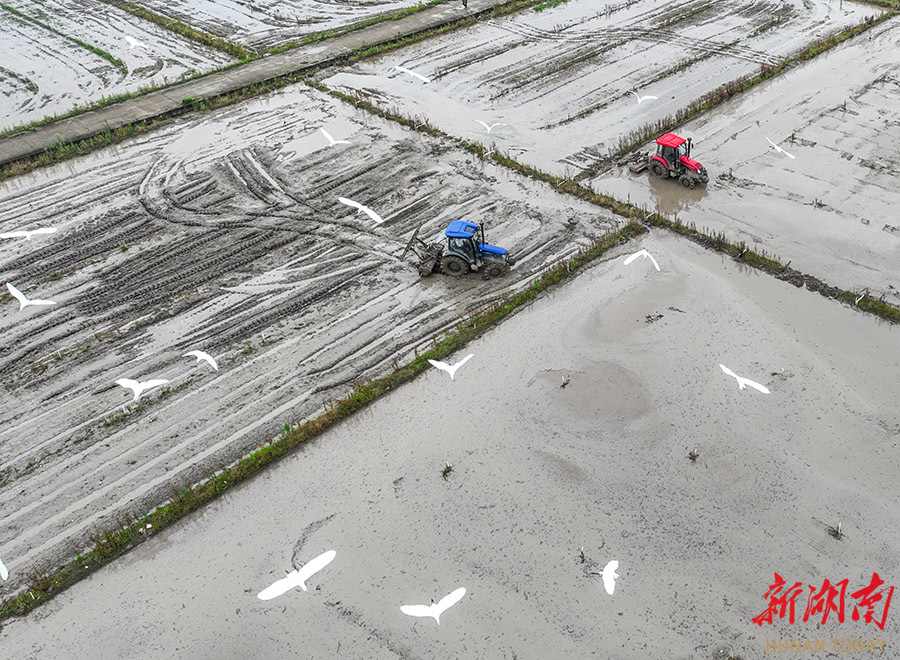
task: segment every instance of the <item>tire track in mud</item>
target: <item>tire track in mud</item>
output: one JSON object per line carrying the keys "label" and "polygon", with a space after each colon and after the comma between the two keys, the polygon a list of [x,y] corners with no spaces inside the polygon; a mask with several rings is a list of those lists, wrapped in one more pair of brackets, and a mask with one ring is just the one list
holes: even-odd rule
{"label": "tire track in mud", "polygon": [[[52,566],[63,559],[94,530],[112,525],[126,512],[148,509],[168,498],[174,488],[199,479],[270,438],[283,423],[316,414],[324,401],[343,395],[352,382],[383,371],[466,314],[504,293],[528,285],[541,266],[539,256],[570,251],[573,236],[558,237],[562,216],[576,215],[588,236],[619,224],[591,207],[572,209],[570,199],[547,202],[530,183],[505,184],[485,174],[484,165],[434,138],[415,138],[368,117],[364,128],[372,144],[355,158],[324,148],[283,164],[271,147],[223,142],[192,155],[159,152],[167,143],[158,134],[119,148],[114,162],[96,159],[64,183],[46,182],[42,197],[27,185],[14,193],[19,207],[40,200],[43,211],[31,211],[34,222],[77,204],[89,207],[91,189],[103,198],[100,208],[78,213],[52,241],[31,251],[0,250],[0,269],[39,278],[49,263],[62,272],[53,289],[66,295],[65,303],[48,315],[2,318],[0,326],[16,339],[17,351],[0,351],[0,450],[8,459],[0,465],[0,540],[5,556],[17,557],[19,585],[24,567]],[[417,226],[427,238],[440,236],[448,221],[462,216],[487,221],[489,238],[527,257],[503,280],[433,278],[421,283],[412,265],[397,259],[408,237]],[[170,379],[168,390],[152,391],[125,415],[121,405],[131,399],[112,381],[125,377]],[[218,359],[221,371],[211,372],[180,356],[192,347],[207,350]],[[371,206],[387,220],[380,226],[336,201],[341,195]],[[44,360],[58,352],[42,372],[18,376],[24,360]],[[273,122],[253,117],[260,130]],[[296,114],[296,106],[276,111]]]}
{"label": "tire track in mud", "polygon": [[584,42],[605,44],[604,51],[623,46],[632,41],[648,41],[654,43],[676,46],[692,51],[700,51],[726,57],[733,57],[760,64],[777,65],[783,58],[745,46],[710,38],[699,38],[683,35],[677,32],[652,28],[630,27],[609,27],[596,30],[556,32],[521,23],[505,22],[491,22],[494,26],[517,35],[540,41]]}

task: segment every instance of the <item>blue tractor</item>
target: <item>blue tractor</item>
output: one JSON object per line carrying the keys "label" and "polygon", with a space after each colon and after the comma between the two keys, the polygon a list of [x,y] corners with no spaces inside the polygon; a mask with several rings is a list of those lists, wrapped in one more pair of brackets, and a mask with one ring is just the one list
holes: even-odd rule
{"label": "blue tractor", "polygon": [[506,275],[515,261],[509,257],[506,249],[485,243],[484,226],[461,220],[451,221],[444,233],[447,238],[446,251],[444,244],[439,242],[428,244],[418,238],[418,228],[414,233],[401,256],[401,260],[411,248],[420,258],[419,271],[421,276],[427,276],[434,272],[441,272],[450,276],[459,277],[473,271],[481,272],[486,279]]}

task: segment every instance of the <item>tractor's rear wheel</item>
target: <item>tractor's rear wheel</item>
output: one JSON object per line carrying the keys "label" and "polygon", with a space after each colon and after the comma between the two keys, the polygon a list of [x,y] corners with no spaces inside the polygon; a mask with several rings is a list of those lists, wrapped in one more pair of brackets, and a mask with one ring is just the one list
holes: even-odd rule
{"label": "tractor's rear wheel", "polygon": [[462,258],[452,255],[447,255],[442,258],[441,266],[443,273],[451,276],[458,277],[462,276],[469,272],[469,266]]}
{"label": "tractor's rear wheel", "polygon": [[489,262],[485,265],[484,272],[487,277],[492,278],[501,277],[505,275],[509,272],[509,266],[504,262],[496,261],[494,262]]}
{"label": "tractor's rear wheel", "polygon": [[652,174],[660,178],[665,178],[668,176],[668,172],[666,168],[658,161],[653,160],[650,165],[650,170]]}

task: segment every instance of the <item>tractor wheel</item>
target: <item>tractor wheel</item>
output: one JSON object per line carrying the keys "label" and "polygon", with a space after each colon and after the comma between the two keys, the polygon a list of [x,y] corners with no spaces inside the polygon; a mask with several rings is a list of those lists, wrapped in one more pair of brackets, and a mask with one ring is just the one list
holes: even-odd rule
{"label": "tractor wheel", "polygon": [[666,168],[658,161],[653,160],[650,165],[650,169],[651,173],[660,178],[667,178],[668,172]]}
{"label": "tractor wheel", "polygon": [[681,184],[686,188],[693,188],[695,184],[691,178],[686,175],[681,175],[680,180]]}
{"label": "tractor wheel", "polygon": [[489,262],[485,265],[484,270],[485,275],[490,278],[502,277],[509,272],[509,267],[506,263],[499,261],[494,262]]}
{"label": "tractor wheel", "polygon": [[452,255],[447,255],[442,258],[441,266],[443,273],[455,277],[459,277],[468,273],[470,269],[467,263],[460,257]]}

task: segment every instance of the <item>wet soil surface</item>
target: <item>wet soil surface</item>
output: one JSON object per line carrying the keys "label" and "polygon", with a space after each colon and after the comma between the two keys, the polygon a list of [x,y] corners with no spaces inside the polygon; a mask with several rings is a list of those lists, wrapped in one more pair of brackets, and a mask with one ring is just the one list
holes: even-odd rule
{"label": "wet soil surface", "polygon": [[[386,107],[397,107],[403,114],[420,116],[449,133],[496,147],[546,171],[573,176],[614,150],[631,132],[674,114],[724,83],[778,63],[807,44],[882,11],[869,5],[823,1],[749,2],[734,0],[678,4],[647,0],[616,3],[569,2],[541,12],[527,11],[501,18],[483,20],[471,28],[447,34],[324,76],[328,85],[358,90]],[[399,64],[431,79],[429,84],[393,69]],[[477,121],[504,124],[487,132]],[[658,97],[639,103],[634,93]]]}
{"label": "wet soil surface", "polygon": [[[772,80],[683,126],[677,133],[694,138],[694,155],[708,170],[712,179],[705,188],[685,189],[673,180],[658,180],[648,174],[632,175],[627,167],[617,168],[591,181],[593,188],[678,216],[681,221],[693,223],[777,255],[780,260],[836,286],[900,304],[900,220],[897,213],[900,167],[895,135],[900,124],[900,66],[895,55],[900,47],[900,23],[892,19],[829,53]],[[767,138],[789,154],[775,152]]]}
{"label": "wet soil surface", "polygon": [[[563,657],[704,659],[765,656],[767,638],[854,638],[887,640],[887,658],[900,632],[896,617],[889,616],[884,630],[852,619],[850,591],[868,585],[874,571],[896,585],[900,535],[895,524],[900,500],[895,484],[900,444],[900,366],[896,331],[848,308],[774,280],[680,239],[655,232],[538,301],[450,360],[474,353],[452,381],[433,369],[315,441],[290,458],[150,541],[1,632],[4,647],[14,645],[23,657],[146,657],[456,658],[525,660]],[[845,622],[801,622],[808,585],[820,586],[849,579]],[[768,607],[765,595],[776,573],[803,585],[794,626],[781,619],[761,628],[750,621]],[[295,566],[333,548],[337,558],[299,590],[262,603],[255,595]],[[404,616],[398,606],[438,599],[460,585],[469,591],[436,622]],[[615,593],[608,596],[596,574],[611,559],[620,561]],[[766,385],[772,394],[742,389],[717,364]],[[659,273],[644,259],[625,266],[624,255],[643,246],[662,266]],[[827,533],[840,522],[841,541]]]}
{"label": "wet soil surface", "polygon": [[[347,393],[353,382],[389,370],[394,359],[404,361],[461,316],[529,283],[544,267],[574,253],[618,224],[614,217],[480,161],[440,141],[398,128],[299,86],[267,98],[220,111],[93,155],[4,183],[0,193],[0,232],[55,225],[57,234],[0,242],[0,283],[11,282],[30,297],[56,300],[58,306],[19,308],[4,287],[0,305],[0,555],[11,569],[10,581],[0,583],[0,597],[16,592],[33,569],[51,566],[80,550],[94,531],[115,526],[125,512],[144,511],[277,434],[281,425],[321,412],[324,402]],[[461,218],[487,223],[487,241],[506,247],[518,260],[508,277],[484,281],[477,273],[461,279],[438,276],[420,282],[413,260],[398,258],[416,226],[427,241],[438,240],[449,221]],[[146,393],[137,405],[115,379],[169,379],[169,385]],[[337,201],[339,195],[369,206],[385,219],[381,226]],[[219,372],[182,354],[199,348],[219,361]],[[319,127],[351,143],[330,148]]]}
{"label": "wet soil surface", "polygon": [[[0,8],[0,115],[0,130],[71,110],[78,105],[84,105],[126,92],[136,92],[142,86],[160,85],[178,80],[181,76],[212,69],[232,61],[229,56],[198,44],[116,8],[94,0],[10,0],[8,6],[56,30],[59,34]],[[108,53],[123,63],[126,72],[100,55],[71,40],[76,39]],[[137,40],[134,46],[126,37]]]}
{"label": "wet soil surface", "polygon": [[[264,50],[293,41],[300,41],[305,35],[338,28],[382,14],[387,14],[418,5],[415,0],[256,0],[252,3],[229,0],[152,0],[146,4],[157,12],[176,17],[205,32],[225,38],[231,41]],[[465,15],[460,2],[452,2],[446,4],[454,14]]]}

